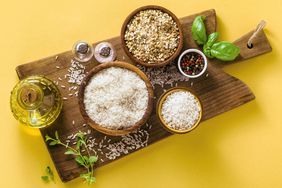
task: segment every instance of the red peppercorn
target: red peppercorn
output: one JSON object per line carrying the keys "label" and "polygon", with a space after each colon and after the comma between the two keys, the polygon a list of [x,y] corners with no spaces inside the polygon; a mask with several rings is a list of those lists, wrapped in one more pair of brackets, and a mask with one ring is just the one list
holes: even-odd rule
{"label": "red peppercorn", "polygon": [[203,58],[200,54],[193,52],[187,54],[182,57],[180,64],[180,66],[184,73],[190,75],[196,75],[200,73],[203,70],[204,66],[204,62]]}

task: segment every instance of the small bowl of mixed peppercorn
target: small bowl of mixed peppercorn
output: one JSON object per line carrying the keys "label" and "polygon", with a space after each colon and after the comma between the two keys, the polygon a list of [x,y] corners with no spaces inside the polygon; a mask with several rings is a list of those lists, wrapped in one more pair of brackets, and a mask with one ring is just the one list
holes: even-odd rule
{"label": "small bowl of mixed peppercorn", "polygon": [[200,50],[196,49],[187,49],[189,50],[185,50],[179,57],[178,62],[178,68],[181,73],[182,74],[187,77],[192,78],[196,78],[201,76],[206,71],[207,67],[207,59],[206,57]]}

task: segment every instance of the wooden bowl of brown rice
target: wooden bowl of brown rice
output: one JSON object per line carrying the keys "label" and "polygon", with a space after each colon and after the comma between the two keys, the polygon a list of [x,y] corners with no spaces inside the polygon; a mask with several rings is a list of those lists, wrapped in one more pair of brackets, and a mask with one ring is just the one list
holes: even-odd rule
{"label": "wooden bowl of brown rice", "polygon": [[181,29],[181,25],[177,17],[170,11],[163,7],[154,5],[147,5],[139,8],[133,11],[125,20],[122,26],[121,31],[121,43],[123,48],[125,52],[131,60],[135,62],[144,66],[151,67],[159,67],[164,66],[171,62],[178,56],[182,49],[183,45],[183,33]]}
{"label": "wooden bowl of brown rice", "polygon": [[158,101],[157,106],[157,115],[163,126],[168,132],[179,134],[183,134],[191,131],[197,127],[200,122],[202,118],[203,111],[203,107],[201,102],[199,98],[189,88],[183,87],[175,87],[168,90],[162,94]]}
{"label": "wooden bowl of brown rice", "polygon": [[80,110],[83,117],[87,124],[88,124],[96,130],[102,133],[113,136],[119,136],[127,134],[137,129],[147,121],[152,111],[153,105],[153,88],[147,76],[139,69],[135,66],[124,62],[115,61],[115,62],[104,63],[93,68],[84,79],[78,93]]}

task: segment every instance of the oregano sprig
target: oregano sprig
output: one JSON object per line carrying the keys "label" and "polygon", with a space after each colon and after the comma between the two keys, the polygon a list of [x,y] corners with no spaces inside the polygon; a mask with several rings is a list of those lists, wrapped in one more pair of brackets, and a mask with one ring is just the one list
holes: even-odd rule
{"label": "oregano sprig", "polygon": [[50,180],[54,182],[55,182],[54,178],[54,174],[52,170],[48,165],[45,170],[45,173],[46,175],[41,176],[41,179],[45,182],[47,183],[51,181]]}
{"label": "oregano sprig", "polygon": [[[45,135],[45,140],[47,143],[48,141],[50,146],[59,145],[65,146],[66,150],[65,155],[73,155],[75,156],[75,160],[79,165],[84,167],[87,171],[87,173],[81,174],[80,173],[80,177],[84,179],[88,184],[91,184],[96,182],[96,180],[94,176],[94,165],[98,158],[97,156],[91,155],[87,147],[87,141],[85,136],[82,132],[78,132],[76,135],[77,142],[75,147],[71,147],[68,145],[62,142],[59,137],[57,130],[55,133],[55,138],[50,137],[49,135]],[[82,150],[84,147],[86,151],[86,154],[82,154]]]}

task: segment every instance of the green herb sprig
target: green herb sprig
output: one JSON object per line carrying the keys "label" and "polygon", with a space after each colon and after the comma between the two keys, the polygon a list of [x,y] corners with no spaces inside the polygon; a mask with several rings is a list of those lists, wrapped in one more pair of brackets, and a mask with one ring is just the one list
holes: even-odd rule
{"label": "green herb sprig", "polygon": [[46,175],[41,176],[41,178],[43,181],[47,183],[51,181],[50,180],[54,182],[55,182],[54,178],[54,174],[52,170],[48,165],[45,170]]}
{"label": "green herb sprig", "polygon": [[[94,165],[96,161],[97,163],[98,157],[96,156],[90,155],[90,153],[87,147],[87,141],[85,136],[82,132],[78,132],[76,135],[77,142],[75,147],[71,147],[61,141],[59,137],[57,130],[55,133],[55,138],[50,137],[49,135],[45,135],[45,140],[47,143],[48,141],[50,146],[61,145],[65,147],[66,149],[65,155],[73,155],[75,156],[75,160],[79,165],[84,167],[87,171],[87,173],[80,174],[80,177],[85,180],[88,184],[91,184],[96,182],[96,180],[94,176]],[[86,155],[84,155],[81,151],[84,147],[86,151]]]}
{"label": "green herb sprig", "polygon": [[223,61],[233,61],[240,53],[240,48],[233,44],[229,42],[225,41],[217,42],[219,35],[220,34],[216,32],[212,33],[207,37],[206,30],[204,22],[205,18],[204,16],[197,16],[194,20],[192,26],[192,37],[196,42],[199,45],[203,45],[203,51],[206,56],[210,58],[216,58]]}

